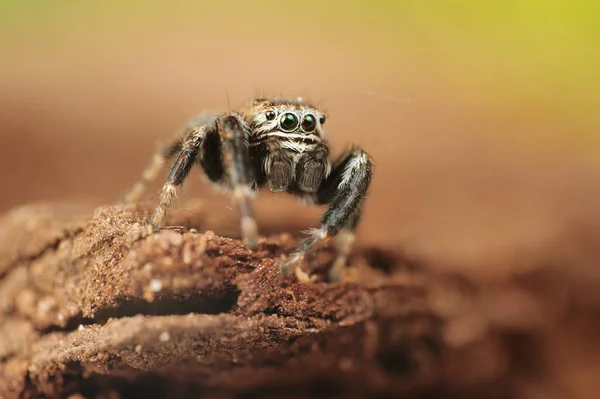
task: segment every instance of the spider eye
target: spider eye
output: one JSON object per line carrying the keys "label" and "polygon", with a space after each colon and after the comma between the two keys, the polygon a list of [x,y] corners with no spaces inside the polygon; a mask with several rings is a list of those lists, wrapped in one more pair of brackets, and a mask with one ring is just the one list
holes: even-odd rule
{"label": "spider eye", "polygon": [[316,127],[316,119],[313,115],[309,114],[304,116],[304,118],[301,126],[303,131],[308,132],[312,132]]}
{"label": "spider eye", "polygon": [[321,116],[320,121],[319,119],[320,124],[324,124],[326,120],[326,117],[325,116]]}
{"label": "spider eye", "polygon": [[295,114],[291,113],[286,113],[281,116],[280,123],[282,130],[287,131],[291,131],[296,130],[299,124],[298,118]]}
{"label": "spider eye", "polygon": [[276,115],[277,114],[273,111],[267,111],[265,115],[267,120],[271,120],[275,119]]}

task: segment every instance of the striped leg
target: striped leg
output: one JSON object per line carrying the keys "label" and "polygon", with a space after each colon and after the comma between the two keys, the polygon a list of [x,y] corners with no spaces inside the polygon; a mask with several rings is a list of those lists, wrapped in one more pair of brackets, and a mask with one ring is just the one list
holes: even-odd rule
{"label": "striped leg", "polygon": [[329,277],[331,281],[339,281],[342,276],[355,241],[355,236],[354,232],[360,218],[361,209],[358,209],[356,213],[352,218],[350,222],[340,231],[336,237],[336,244],[337,254],[333,264],[329,271]]}
{"label": "striped leg", "polygon": [[130,204],[138,202],[146,192],[148,187],[157,177],[168,161],[180,152],[185,138],[205,125],[213,125],[217,116],[213,113],[204,113],[199,115],[193,120],[188,123],[185,128],[183,134],[179,134],[175,137],[166,145],[161,145],[153,156],[151,160],[142,173],[141,177],[121,199],[120,203]]}
{"label": "striped leg", "polygon": [[143,171],[140,180],[134,184],[132,188],[125,194],[121,200],[122,203],[129,204],[138,202],[146,192],[148,187],[156,178],[165,165],[167,161],[180,151],[182,143],[179,137],[167,146],[162,146],[153,156],[150,162]]}
{"label": "striped leg", "polygon": [[336,281],[341,275],[354,240],[353,233],[358,224],[362,202],[370,185],[372,174],[372,164],[369,156],[363,150],[355,149],[343,154],[332,168],[331,174],[318,190],[316,197],[316,204],[330,203],[328,208],[321,220],[321,227],[312,231],[309,237],[305,239],[295,251],[280,266],[280,271],[284,273],[290,271],[292,266],[297,270],[307,254],[320,248],[328,242],[331,238],[336,237],[338,242],[338,255],[334,265],[330,270],[330,277]]}
{"label": "striped leg", "polygon": [[233,198],[239,210],[241,221],[242,238],[246,246],[253,248],[256,246],[258,234],[256,222],[254,218],[252,205],[253,193],[250,185],[254,180],[251,174],[252,169],[246,141],[246,134],[244,122],[241,118],[235,115],[230,115],[223,118],[221,126],[221,135],[224,167],[229,178],[229,182],[233,193]]}
{"label": "striped leg", "polygon": [[157,231],[160,226],[168,208],[176,195],[176,188],[183,183],[195,161],[200,150],[209,127],[205,125],[194,129],[187,134],[180,146],[179,151],[167,177],[160,194],[160,199],[150,220],[153,230]]}

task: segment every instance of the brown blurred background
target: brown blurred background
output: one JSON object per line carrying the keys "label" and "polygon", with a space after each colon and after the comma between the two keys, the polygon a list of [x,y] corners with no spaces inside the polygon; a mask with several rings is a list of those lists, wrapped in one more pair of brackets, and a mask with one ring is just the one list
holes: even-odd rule
{"label": "brown blurred background", "polygon": [[[0,12],[0,209],[6,210],[22,203],[88,197],[100,204],[116,200],[137,179],[160,139],[169,137],[198,112],[239,106],[257,95],[301,96],[323,106],[329,114],[327,128],[335,154],[354,142],[363,146],[375,159],[376,169],[359,238],[366,245],[403,246],[478,266],[480,259],[503,261],[517,250],[551,241],[564,224],[576,219],[596,220],[600,168],[598,164],[598,55],[595,47],[597,6],[553,1],[489,2],[399,1],[365,2],[189,1],[161,2],[128,0],[124,2],[54,2],[50,5],[23,1],[5,1]],[[263,194],[256,205],[259,221],[277,220],[302,214],[306,228],[314,225],[323,209],[307,209],[288,196]],[[182,209],[190,198],[223,199],[203,183],[195,169],[173,208]],[[213,210],[234,217],[236,211],[222,199]],[[147,198],[154,199],[159,181]]]}

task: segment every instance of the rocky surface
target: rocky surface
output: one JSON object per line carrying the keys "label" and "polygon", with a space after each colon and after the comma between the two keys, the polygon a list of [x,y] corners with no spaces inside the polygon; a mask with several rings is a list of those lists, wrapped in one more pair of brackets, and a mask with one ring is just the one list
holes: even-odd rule
{"label": "rocky surface", "polygon": [[5,214],[0,221],[0,398],[52,397],[337,397],[534,398],[583,397],[594,389],[591,374],[599,371],[595,333],[600,332],[599,302],[590,292],[580,290],[572,276],[583,271],[581,251],[565,255],[554,264],[544,264],[489,282],[430,266],[425,260],[409,259],[402,250],[357,247],[342,282],[327,282],[326,270],[333,258],[332,250],[324,250],[305,270],[317,276],[315,283],[299,283],[293,275],[280,276],[277,263],[299,240],[287,233],[262,237],[256,250],[248,250],[238,240],[215,235],[206,224],[174,215],[168,224],[176,226],[150,235],[143,222],[149,210],[134,206],[109,206],[96,209],[82,204],[42,204],[20,207]]}

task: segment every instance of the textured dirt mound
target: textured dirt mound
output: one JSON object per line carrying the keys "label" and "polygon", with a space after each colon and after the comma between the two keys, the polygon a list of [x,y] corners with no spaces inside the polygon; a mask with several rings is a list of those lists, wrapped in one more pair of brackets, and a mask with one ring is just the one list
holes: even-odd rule
{"label": "textured dirt mound", "polygon": [[575,295],[571,284],[552,266],[537,267],[533,272],[490,283],[472,281],[465,276],[438,273],[425,262],[375,248],[357,248],[343,282],[331,283],[325,279],[327,265],[333,260],[333,253],[326,249],[309,268],[319,277],[315,283],[305,284],[278,273],[277,261],[298,242],[288,234],[262,238],[256,251],[248,251],[239,241],[192,229],[211,228],[203,222],[179,219],[176,212],[168,225],[182,225],[150,235],[142,222],[149,210],[137,207],[104,207],[95,210],[78,204],[42,205],[17,208],[0,219],[0,393],[2,397],[131,397],[229,397],[243,394],[255,397],[359,397],[381,395],[427,395],[431,397],[569,397],[573,380],[590,381],[584,374],[599,370],[589,337],[599,331],[597,304],[584,295]]}

